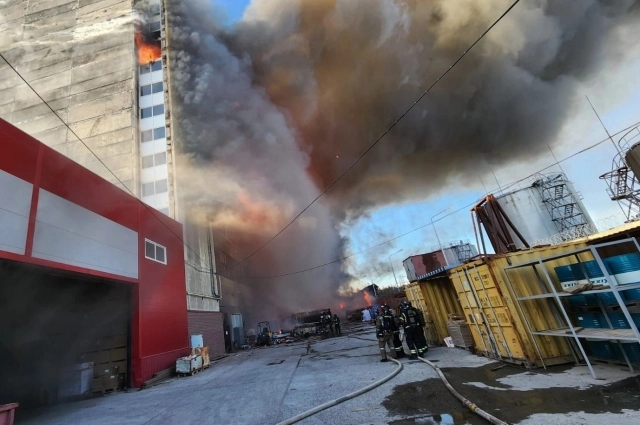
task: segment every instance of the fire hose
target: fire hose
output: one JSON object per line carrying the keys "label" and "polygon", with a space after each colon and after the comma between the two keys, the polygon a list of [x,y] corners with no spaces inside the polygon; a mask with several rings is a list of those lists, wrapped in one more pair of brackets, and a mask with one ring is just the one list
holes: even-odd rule
{"label": "fire hose", "polygon": [[[419,360],[429,365],[436,371],[446,388],[460,401],[470,410],[493,424],[498,425],[508,425],[508,423],[501,420],[486,412],[481,409],[474,403],[470,401],[457,392],[451,385],[448,381],[439,367],[430,361],[420,357],[418,357],[418,361]],[[405,340],[405,334],[403,333],[401,342]]]}
{"label": "fire hose", "polygon": [[395,359],[391,358],[390,360],[396,363],[398,366],[392,373],[381,379],[361,389],[325,403],[291,418],[277,424],[278,425],[290,425],[296,423],[321,411],[339,404],[350,399],[354,398],[367,392],[388,381],[397,375],[403,368],[402,363]]}

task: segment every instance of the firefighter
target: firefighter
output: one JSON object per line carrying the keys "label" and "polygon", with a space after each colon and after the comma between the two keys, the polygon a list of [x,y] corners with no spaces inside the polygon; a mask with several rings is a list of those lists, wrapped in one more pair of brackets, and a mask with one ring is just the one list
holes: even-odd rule
{"label": "firefighter", "polygon": [[381,357],[381,362],[387,362],[386,346],[389,347],[391,357],[395,359],[395,353],[393,345],[393,332],[397,329],[389,308],[387,307],[386,311],[383,307],[378,307],[378,314],[376,318],[376,333],[377,334]]}
{"label": "firefighter", "polygon": [[404,301],[400,304],[401,308],[400,323],[404,330],[405,339],[410,351],[409,359],[413,360],[417,359],[418,353],[418,349],[416,339],[417,333],[420,332],[417,312],[412,308],[410,302]]}
{"label": "firefighter", "polygon": [[416,345],[418,348],[418,356],[424,358],[425,354],[428,350],[427,342],[425,336],[424,332],[424,328],[426,324],[423,312],[419,309],[415,307],[412,307],[409,301],[410,308],[416,311],[418,319],[419,326],[416,331]]}
{"label": "firefighter", "polygon": [[[400,324],[399,321],[399,317],[396,315],[394,310],[390,310],[394,316],[394,324],[396,329],[393,333],[393,342],[394,348],[396,355],[396,359],[404,358],[405,354],[399,332],[399,328]],[[388,306],[385,307],[389,308]]]}
{"label": "firefighter", "polygon": [[333,321],[334,330],[339,337],[341,334],[340,320],[336,313],[335,315],[334,313],[332,321]]}

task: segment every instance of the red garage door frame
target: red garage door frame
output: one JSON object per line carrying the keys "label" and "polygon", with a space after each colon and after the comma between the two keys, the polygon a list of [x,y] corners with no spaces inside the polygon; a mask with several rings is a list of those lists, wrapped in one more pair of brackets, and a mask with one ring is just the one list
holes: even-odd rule
{"label": "red garage door frame", "polygon": [[[28,207],[9,212],[25,223],[24,246],[9,250],[0,243],[0,258],[34,264],[132,284],[131,386],[139,387],[155,373],[174,365],[176,358],[189,353],[184,256],[184,245],[179,236],[183,234],[181,224],[146,205],[110,183],[4,121],[0,119],[0,172],[2,176],[31,191]],[[89,217],[92,222],[120,231],[137,245],[137,258],[131,258],[134,254],[124,256],[129,271],[112,271],[107,267],[87,265],[79,261],[61,260],[53,256],[44,255],[37,251],[55,251],[55,247],[47,247],[47,239],[43,237],[46,226],[84,240],[96,246],[108,246],[108,242],[94,241],[80,234],[88,232],[89,223],[72,223],[67,226],[78,226],[77,234],[73,228],[60,229],[45,222],[52,214],[44,215],[43,196],[67,206],[82,217]],[[165,249],[166,261],[160,262],[145,257],[145,243],[148,239]],[[111,263],[121,267],[115,257]],[[102,232],[109,238],[108,232]]]}

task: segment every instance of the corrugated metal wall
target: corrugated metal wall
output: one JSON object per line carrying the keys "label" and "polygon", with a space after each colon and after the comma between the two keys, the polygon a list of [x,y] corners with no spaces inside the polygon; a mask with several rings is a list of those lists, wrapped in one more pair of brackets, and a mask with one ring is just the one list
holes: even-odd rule
{"label": "corrugated metal wall", "polygon": [[422,310],[425,314],[425,335],[430,345],[444,345],[444,338],[449,337],[449,331],[447,327],[448,314],[456,314],[462,316],[463,312],[459,302],[454,288],[448,277],[440,277],[410,284],[405,287],[405,291],[408,299],[412,302],[413,306]]}
{"label": "corrugated metal wall", "polygon": [[420,287],[424,297],[428,312],[427,325],[429,331],[427,334],[430,344],[437,345],[444,345],[444,338],[450,336],[447,324],[449,314],[455,314],[463,317],[463,312],[456,291],[448,277],[440,277],[438,278],[430,279],[420,282]]}

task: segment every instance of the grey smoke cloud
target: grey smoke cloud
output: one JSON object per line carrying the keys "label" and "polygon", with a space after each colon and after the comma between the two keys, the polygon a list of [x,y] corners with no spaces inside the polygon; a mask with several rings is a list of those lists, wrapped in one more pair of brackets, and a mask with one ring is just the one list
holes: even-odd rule
{"label": "grey smoke cloud", "polygon": [[[242,21],[229,31],[217,25],[207,1],[169,1],[171,57],[176,133],[192,172],[183,180],[197,212],[213,212],[216,225],[237,231],[250,247],[271,236],[341,174],[510,4],[510,0],[472,2],[464,0],[253,0]],[[298,222],[251,261],[255,273],[276,274],[304,268],[342,256],[346,244],[337,231],[344,220],[352,220],[379,206],[425,198],[439,192],[446,184],[475,180],[480,168],[517,162],[545,151],[574,111],[582,84],[618,62],[637,40],[622,37],[622,29],[638,24],[639,2],[631,0],[523,1],[355,168]],[[337,264],[317,272],[279,281],[276,292],[266,291],[275,303],[305,307],[319,299],[329,299],[346,277]]]}

